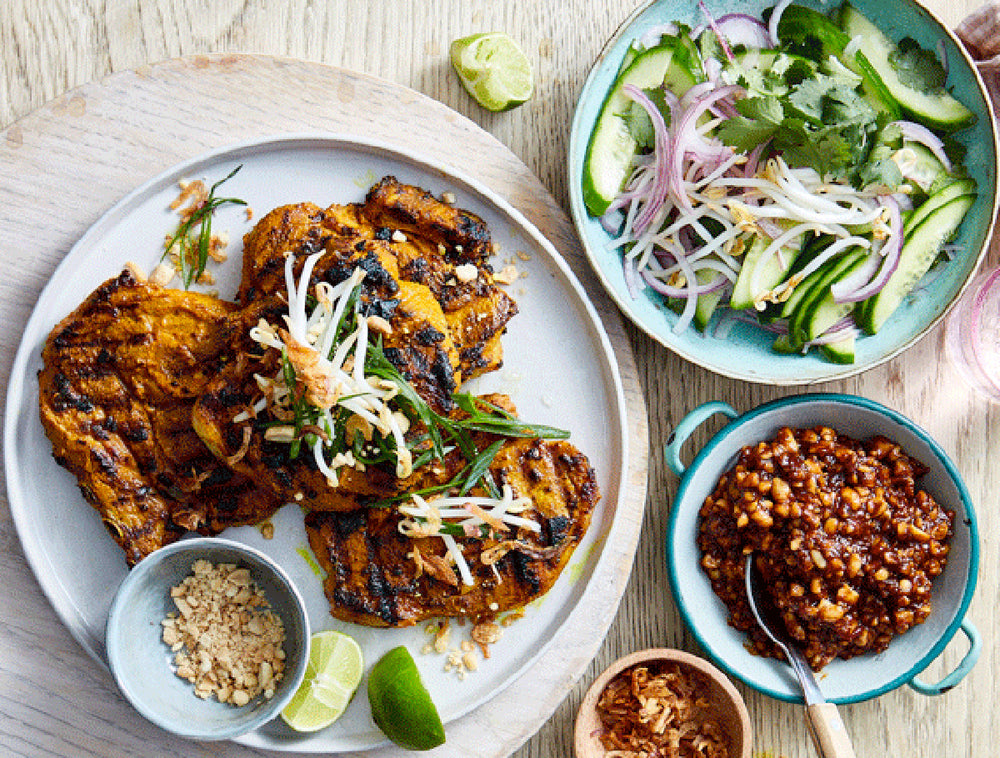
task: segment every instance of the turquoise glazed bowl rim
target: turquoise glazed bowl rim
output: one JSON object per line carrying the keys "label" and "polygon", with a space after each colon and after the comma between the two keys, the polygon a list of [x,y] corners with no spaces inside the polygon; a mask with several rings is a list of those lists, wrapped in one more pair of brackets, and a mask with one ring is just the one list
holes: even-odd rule
{"label": "turquoise glazed bowl rim", "polygon": [[[744,635],[727,625],[728,614],[699,564],[696,540],[699,507],[743,446],[765,439],[781,426],[827,425],[851,437],[884,434],[931,468],[919,484],[943,504],[955,510],[955,534],[945,571],[935,580],[931,615],[924,623],[893,639],[886,652],[831,662],[818,676],[820,685],[830,702],[851,703],[871,699],[906,684],[926,695],[942,694],[957,684],[975,664],[982,646],[977,630],[965,617],[976,588],[979,562],[979,538],[977,520],[971,498],[957,468],[939,444],[923,429],[900,413],[874,401],[848,394],[816,393],[777,399],[740,415],[723,403],[709,403],[694,410],[678,425],[667,445],[668,463],[682,478],[670,512],[666,548],[669,585],[681,615],[701,646],[720,667],[749,686],[775,699],[802,703],[801,690],[785,662],[753,656],[743,647]],[[970,648],[957,668],[936,684],[925,684],[918,675],[939,656],[959,629],[967,636]],[[718,411],[730,417],[730,422],[716,433],[686,468],[677,459],[677,450],[696,425]]]}
{"label": "turquoise glazed bowl rim", "polygon": [[[979,186],[979,195],[955,239],[964,250],[947,264],[929,273],[919,297],[908,297],[877,334],[858,339],[855,364],[833,364],[811,351],[806,355],[782,355],[771,350],[773,335],[751,323],[735,320],[720,327],[717,315],[704,335],[692,327],[677,335],[671,330],[678,317],[666,307],[661,297],[648,289],[633,299],[625,282],[620,253],[609,248],[611,237],[598,220],[589,216],[583,202],[582,175],[586,150],[593,124],[628,46],[646,30],[669,21],[682,21],[693,26],[704,21],[696,0],[654,0],[637,9],[619,27],[601,51],[581,91],[572,122],[568,152],[568,184],[571,215],[590,265],[600,282],[623,314],[647,335],[693,364],[730,378],[773,385],[800,386],[856,375],[895,357],[927,334],[951,309],[968,286],[988,250],[998,206],[998,157],[997,132],[991,100],[974,63],[952,31],[933,13],[914,0],[900,0],[887,15],[882,0],[851,0],[864,14],[876,15],[883,30],[896,40],[909,35],[931,49],[941,39],[950,64],[948,84],[977,115],[977,124],[955,134],[968,151],[966,164]],[[775,5],[775,0],[705,0],[706,8],[717,17],[728,11],[756,14]],[[826,0],[794,0],[800,4],[826,11],[840,4]]]}
{"label": "turquoise glazed bowl rim", "polygon": [[[179,540],[155,551],[133,567],[120,584],[111,605],[106,627],[106,646],[109,668],[120,690],[141,715],[166,731],[194,740],[226,740],[248,733],[276,717],[290,700],[305,676],[308,659],[310,627],[303,597],[285,571],[264,552],[239,542],[218,537],[196,537]],[[286,657],[285,670],[272,698],[258,696],[242,708],[219,702],[213,697],[202,699],[194,694],[194,685],[175,675],[171,662],[173,654],[161,639],[161,621],[173,607],[169,589],[191,573],[192,564],[200,558],[216,563],[232,563],[248,568],[255,584],[265,592],[272,611],[282,619],[286,636],[283,647]]]}

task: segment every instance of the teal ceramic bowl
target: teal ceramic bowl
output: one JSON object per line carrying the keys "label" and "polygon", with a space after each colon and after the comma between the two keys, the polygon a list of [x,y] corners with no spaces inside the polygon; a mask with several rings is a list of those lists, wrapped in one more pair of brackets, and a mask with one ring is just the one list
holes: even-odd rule
{"label": "teal ceramic bowl", "polygon": [[[925,622],[894,638],[885,652],[830,662],[817,677],[826,699],[840,704],[868,700],[905,684],[926,695],[940,695],[955,686],[973,668],[981,649],[980,637],[973,624],[963,618],[975,591],[979,561],[978,530],[973,504],[959,474],[945,452],[924,430],[897,412],[865,398],[839,394],[807,394],[770,402],[740,416],[724,403],[709,403],[694,410],[677,425],[666,447],[667,463],[682,479],[671,509],[666,549],[670,585],[680,613],[703,648],[720,667],[758,691],[781,700],[801,702],[801,689],[787,663],[752,655],[744,648],[745,636],[727,624],[728,613],[700,565],[700,552],[696,544],[700,507],[743,446],[773,438],[780,427],[805,428],[823,424],[858,440],[881,434],[893,440],[931,469],[918,483],[940,503],[955,511],[954,534],[945,571],[933,581],[931,614]],[[936,683],[927,683],[918,676],[937,657],[960,629],[968,641],[968,651],[957,667]],[[689,466],[682,464],[678,452],[691,432],[719,412],[732,420],[708,442]]]}
{"label": "teal ceramic bowl", "polygon": [[[282,569],[264,553],[234,541],[216,538],[193,538],[179,541],[154,552],[133,568],[122,582],[111,605],[106,630],[106,646],[109,666],[122,693],[145,718],[167,731],[195,740],[217,740],[230,739],[249,732],[276,717],[291,698],[304,677],[307,663],[310,631],[304,603],[297,589]],[[286,669],[272,698],[266,699],[261,695],[242,707],[196,697],[191,683],[176,676],[171,665],[173,654],[161,639],[161,622],[168,612],[176,610],[168,591],[191,573],[192,564],[200,558],[216,563],[232,563],[249,569],[251,578],[265,593],[271,608],[282,620],[285,630]]]}
{"label": "teal ceramic bowl", "polygon": [[[611,237],[596,218],[589,217],[583,202],[582,179],[585,151],[599,110],[629,45],[647,30],[675,20],[694,26],[705,20],[695,0],[657,0],[640,8],[622,24],[600,55],[582,89],[572,124],[568,158],[570,209],[576,228],[593,269],[622,312],[648,335],[687,360],[719,374],[747,381],[783,385],[805,385],[856,374],[886,361],[913,344],[943,318],[970,281],[987,250],[997,207],[997,140],[990,100],[976,68],[953,33],[926,9],[913,0],[897,0],[888,14],[884,0],[851,0],[861,12],[875,19],[894,41],[909,36],[932,50],[941,41],[950,66],[948,82],[955,95],[977,115],[976,125],[955,135],[967,149],[966,164],[978,184],[979,196],[962,225],[956,242],[961,248],[955,259],[927,276],[936,276],[931,286],[905,301],[878,333],[858,340],[855,364],[837,366],[816,355],[779,355],[770,348],[774,337],[753,324],[738,322],[727,332],[724,328],[713,334],[712,324],[705,335],[692,328],[678,335],[672,331],[678,316],[665,307],[662,297],[648,289],[634,300],[626,287],[620,253],[609,248]],[[733,11],[759,16],[763,10],[776,4],[773,0],[704,0],[715,18]],[[795,0],[800,4],[828,11],[836,5],[828,0]]]}

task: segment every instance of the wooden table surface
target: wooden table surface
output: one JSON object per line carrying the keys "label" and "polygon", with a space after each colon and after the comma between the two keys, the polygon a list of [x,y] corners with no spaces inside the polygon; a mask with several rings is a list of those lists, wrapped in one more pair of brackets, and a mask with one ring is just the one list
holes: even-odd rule
{"label": "wooden table surface", "polygon": [[[568,208],[565,168],[569,124],[578,92],[603,43],[637,4],[634,0],[540,0],[528,3],[499,0],[366,0],[150,0],[86,3],[79,0],[6,0],[0,4],[0,129],[69,90],[110,74],[176,56],[212,52],[262,53],[325,63],[374,75],[426,94],[470,118],[502,142],[531,169],[563,208]],[[954,459],[976,504],[982,537],[980,585],[969,614],[986,641],[981,659],[969,677],[948,694],[931,699],[904,687],[874,701],[840,708],[860,756],[993,756],[1000,723],[996,708],[1000,649],[993,640],[993,609],[1000,600],[1000,552],[995,535],[998,505],[990,454],[1000,444],[1000,416],[996,408],[964,388],[945,356],[941,326],[902,356],[857,377],[814,388],[859,394],[892,406],[925,427]],[[109,679],[70,637],[43,596],[23,556],[5,499],[0,513],[0,756],[143,756],[178,755],[247,756],[265,753],[230,743],[181,745],[141,721],[123,702]],[[663,550],[668,505],[678,485],[658,453],[674,424],[690,409],[707,400],[724,400],[741,411],[796,390],[732,382],[690,365],[630,327],[628,332],[649,410],[649,499],[633,572],[614,622],[594,661],[541,729],[513,754],[521,758],[571,755],[574,712],[590,680],[616,657],[644,647],[669,646],[698,650],[668,597]],[[489,29],[505,30],[519,41],[536,67],[536,94],[527,105],[505,114],[490,114],[471,102],[447,64],[447,47],[452,38]],[[772,701],[742,687],[754,723],[756,758],[813,756],[799,707]],[[952,27],[977,5],[977,0],[934,0],[928,4]],[[952,668],[965,651],[957,638],[927,673],[928,680]],[[8,324],[0,343],[6,377],[22,324]],[[0,183],[18,182],[0,163]],[[692,448],[708,438],[705,429],[692,440]],[[12,254],[0,239],[0,255]]]}

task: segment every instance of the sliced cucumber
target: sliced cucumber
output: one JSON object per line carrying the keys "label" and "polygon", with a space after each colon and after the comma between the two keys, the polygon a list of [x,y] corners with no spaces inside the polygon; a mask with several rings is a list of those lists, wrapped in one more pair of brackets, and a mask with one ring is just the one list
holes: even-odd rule
{"label": "sliced cucumber", "polygon": [[881,291],[865,302],[865,306],[858,311],[859,325],[871,334],[876,333],[928,270],[936,258],[943,244],[953,236],[975,199],[975,195],[966,194],[955,198],[938,207],[926,216],[912,231],[905,242],[897,268]]}
{"label": "sliced cucumber", "polygon": [[840,18],[841,27],[849,38],[860,38],[863,55],[873,68],[892,97],[905,113],[911,114],[924,123],[945,130],[952,131],[971,125],[976,119],[975,114],[943,89],[929,91],[918,89],[901,80],[892,59],[897,50],[896,45],[880,30],[850,4],[846,3],[841,7]]}
{"label": "sliced cucumber", "polygon": [[[701,332],[705,332],[713,315],[717,308],[722,298],[722,290],[699,295],[697,299],[693,321],[696,328]],[[713,275],[706,277],[706,283],[713,280],[717,274],[711,272]],[[702,283],[702,273],[700,270],[695,276]]]}
{"label": "sliced cucumber", "polygon": [[960,179],[945,186],[917,207],[907,219],[904,225],[904,234],[908,236],[928,216],[940,207],[953,200],[964,195],[975,195],[977,185],[974,179]]}
{"label": "sliced cucumber", "polygon": [[858,256],[856,262],[846,268],[834,279],[830,281],[826,292],[812,304],[809,311],[805,314],[802,325],[804,341],[811,341],[817,339],[832,326],[850,313],[854,307],[854,303],[839,303],[835,301],[829,287],[839,280],[855,271],[864,261],[867,257],[868,253]]}
{"label": "sliced cucumber", "polygon": [[903,147],[894,153],[892,158],[899,168],[904,178],[915,184],[926,193],[933,185],[947,175],[947,168],[930,149],[919,143],[905,141]]}
{"label": "sliced cucumber", "polygon": [[[839,259],[835,257],[825,262],[817,269],[796,285],[791,295],[782,305],[779,317],[790,318],[799,304],[819,279],[823,277],[830,268],[834,267]],[[806,244],[801,255],[790,273],[790,278],[803,269],[798,266],[799,262],[807,259],[811,261],[832,243],[833,238],[827,236],[815,237]]]}
{"label": "sliced cucumber", "polygon": [[676,94],[682,94],[695,84],[695,77],[688,65],[672,65],[676,59],[687,59],[688,51],[673,38],[667,38],[667,42],[638,54],[627,68],[618,76],[605,99],[590,137],[584,161],[582,188],[586,206],[591,215],[600,216],[605,213],[627,179],[633,157],[637,149],[637,141],[628,128],[626,121],[632,102],[623,89],[626,83],[642,89],[661,87],[668,78],[670,87]]}
{"label": "sliced cucumber", "polygon": [[856,336],[852,335],[842,340],[820,346],[821,353],[829,360],[834,363],[841,364],[852,364],[855,362],[856,340]]}
{"label": "sliced cucumber", "polygon": [[857,52],[852,56],[844,53],[851,39],[836,23],[819,11],[798,5],[791,5],[784,10],[778,25],[778,36],[783,45],[795,53],[820,62],[833,55],[862,78],[862,89],[870,104],[879,112],[884,113],[895,119],[900,116],[900,108],[876,70],[863,53]]}
{"label": "sliced cucumber", "polygon": [[828,264],[820,268],[822,275],[812,280],[805,294],[796,305],[789,317],[789,335],[792,347],[800,347],[811,338],[808,330],[808,326],[816,310],[829,294],[829,289],[832,284],[852,272],[866,258],[866,252],[858,248],[852,248],[832,259]]}
{"label": "sliced cucumber", "polygon": [[[798,237],[791,241],[777,254],[770,255],[767,260],[761,260],[762,255],[772,242],[769,238],[755,237],[744,256],[740,271],[730,299],[730,307],[737,309],[746,309],[755,307],[755,298],[762,293],[769,291],[782,282],[792,267],[801,249]],[[792,245],[796,246],[794,251],[787,248]]]}
{"label": "sliced cucumber", "polygon": [[[699,331],[704,332],[722,298],[722,289],[697,296],[692,322]],[[702,269],[695,272],[696,281],[700,285],[704,285],[716,280],[719,275],[716,271],[708,269]],[[666,302],[670,310],[678,314],[683,312],[686,302],[685,298],[678,298],[670,297]]]}

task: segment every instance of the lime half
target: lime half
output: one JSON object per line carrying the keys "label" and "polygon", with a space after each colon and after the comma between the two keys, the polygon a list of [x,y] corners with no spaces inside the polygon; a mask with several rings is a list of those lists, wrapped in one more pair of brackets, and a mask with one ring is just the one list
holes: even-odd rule
{"label": "lime half", "polygon": [[389,651],[373,666],[368,679],[368,696],[373,719],[386,736],[398,745],[410,750],[429,750],[446,742],[444,728],[438,712],[422,682],[413,657],[405,647],[400,646]]}
{"label": "lime half", "polygon": [[314,634],[310,640],[309,658],[304,680],[282,713],[282,717],[295,731],[310,732],[324,728],[340,717],[348,705],[362,678],[364,667],[362,651],[354,639],[347,635],[336,631],[325,631]]}
{"label": "lime half", "polygon": [[450,59],[465,88],[479,104],[491,111],[504,111],[520,105],[530,98],[534,88],[533,75],[530,62],[518,45],[508,35],[498,32],[476,34],[455,40],[450,46]]}

